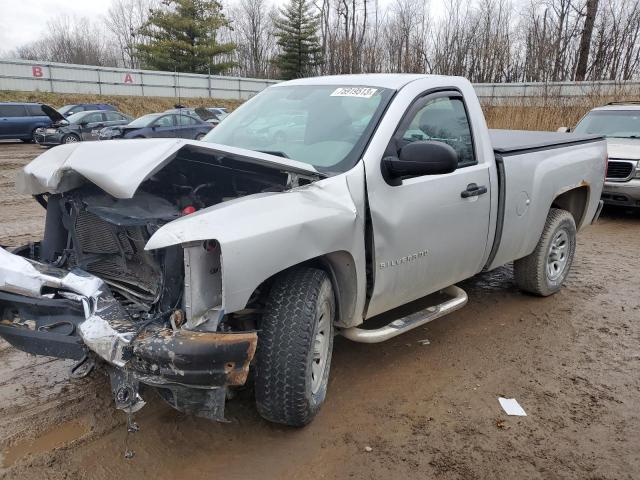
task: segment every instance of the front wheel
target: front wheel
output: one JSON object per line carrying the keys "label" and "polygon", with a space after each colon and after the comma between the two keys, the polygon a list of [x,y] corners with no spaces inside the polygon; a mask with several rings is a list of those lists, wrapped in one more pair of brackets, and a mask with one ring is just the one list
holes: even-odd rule
{"label": "front wheel", "polygon": [[297,268],[284,273],[273,284],[267,300],[261,324],[258,342],[255,382],[256,402],[259,414],[269,421],[299,427],[308,424],[319,410],[326,396],[333,344],[335,308],[334,292],[328,276],[323,270],[312,268]]}
{"label": "front wheel", "polygon": [[514,262],[514,273],[515,281],[520,289],[541,296],[548,296],[559,291],[568,274],[573,261],[576,245],[576,226],[572,215],[565,210],[552,208],[549,213],[541,236],[535,250],[529,255]]}
{"label": "front wheel", "polygon": [[195,139],[196,141],[200,141],[204,138],[205,134],[201,133],[199,133],[195,136]]}
{"label": "front wheel", "polygon": [[62,140],[62,143],[67,144],[76,143],[80,141],[79,137],[77,135],[73,134],[68,134],[64,136]]}

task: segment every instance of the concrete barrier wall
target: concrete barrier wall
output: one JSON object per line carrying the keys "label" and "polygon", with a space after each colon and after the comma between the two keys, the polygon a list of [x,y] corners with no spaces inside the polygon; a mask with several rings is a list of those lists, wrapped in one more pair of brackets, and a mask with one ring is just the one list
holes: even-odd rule
{"label": "concrete barrier wall", "polygon": [[[17,60],[0,60],[0,90],[39,91],[62,93],[85,93],[89,94],[176,97],[207,97],[225,99],[245,100],[277,81],[271,80],[224,76],[192,74],[78,65]],[[640,99],[640,81],[618,82],[597,82],[512,83],[480,84],[473,85],[482,103],[501,104],[516,103],[545,104],[548,99],[561,100],[565,103],[575,103],[585,96],[636,97]]]}
{"label": "concrete barrier wall", "polygon": [[245,100],[277,81],[270,80],[210,75],[204,75],[127,69],[17,60],[0,60],[0,90],[39,91],[62,93],[81,93],[101,95],[157,96],[162,97],[207,97],[225,99]]}

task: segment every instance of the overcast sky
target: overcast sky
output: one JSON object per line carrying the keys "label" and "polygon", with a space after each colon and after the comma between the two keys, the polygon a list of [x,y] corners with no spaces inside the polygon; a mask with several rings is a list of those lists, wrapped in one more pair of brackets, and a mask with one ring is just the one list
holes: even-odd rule
{"label": "overcast sky", "polygon": [[111,2],[110,0],[0,0],[0,51],[10,51],[21,45],[38,39],[40,32],[46,29],[47,21],[59,15],[82,16],[92,17],[106,13]]}
{"label": "overcast sky", "polygon": [[[7,53],[13,50],[18,46],[38,39],[41,32],[45,30],[48,21],[60,15],[94,18],[104,14],[108,11],[111,0],[0,0],[0,53]],[[442,11],[443,0],[430,0],[430,6],[431,14],[437,14]],[[380,0],[381,5],[394,0]],[[275,3],[282,3],[286,0],[271,0]],[[231,3],[235,0],[225,0],[225,4]]]}

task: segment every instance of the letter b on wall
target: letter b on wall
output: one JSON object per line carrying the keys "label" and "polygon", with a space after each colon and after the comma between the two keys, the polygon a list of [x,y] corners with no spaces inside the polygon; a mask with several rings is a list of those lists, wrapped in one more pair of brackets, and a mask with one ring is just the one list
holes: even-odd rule
{"label": "letter b on wall", "polygon": [[32,76],[36,78],[42,78],[43,76],[43,70],[41,66],[32,66]]}

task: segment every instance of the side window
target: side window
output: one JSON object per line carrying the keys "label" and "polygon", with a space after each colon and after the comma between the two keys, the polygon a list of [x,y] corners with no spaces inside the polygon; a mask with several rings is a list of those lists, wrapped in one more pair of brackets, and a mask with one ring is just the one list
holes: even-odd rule
{"label": "side window", "polygon": [[28,112],[30,116],[46,116],[46,115],[43,111],[40,105],[27,105],[26,107]]}
{"label": "side window", "polygon": [[427,101],[422,107],[417,110],[404,131],[399,132],[396,137],[399,141],[399,146],[415,141],[425,140],[438,141],[448,144],[456,150],[459,160],[459,168],[477,164],[474,152],[471,129],[462,98],[454,96],[450,97],[440,96]]}
{"label": "side window", "polygon": [[83,122],[90,123],[103,122],[102,115],[103,114],[95,112],[97,113],[92,113],[84,116],[82,120]]}
{"label": "side window", "polygon": [[0,117],[23,117],[27,116],[27,112],[25,106],[21,105],[0,105]]}
{"label": "side window", "polygon": [[155,123],[154,126],[163,127],[170,127],[174,125],[173,118],[172,120],[172,115],[161,116]]}
{"label": "side window", "polygon": [[105,112],[106,120],[109,121],[119,121],[124,120],[124,117],[120,114],[116,112],[108,111],[109,112]]}
{"label": "side window", "polygon": [[189,116],[185,115],[178,115],[177,117],[178,121],[178,125],[183,126],[191,126],[196,124],[197,122],[195,119]]}

